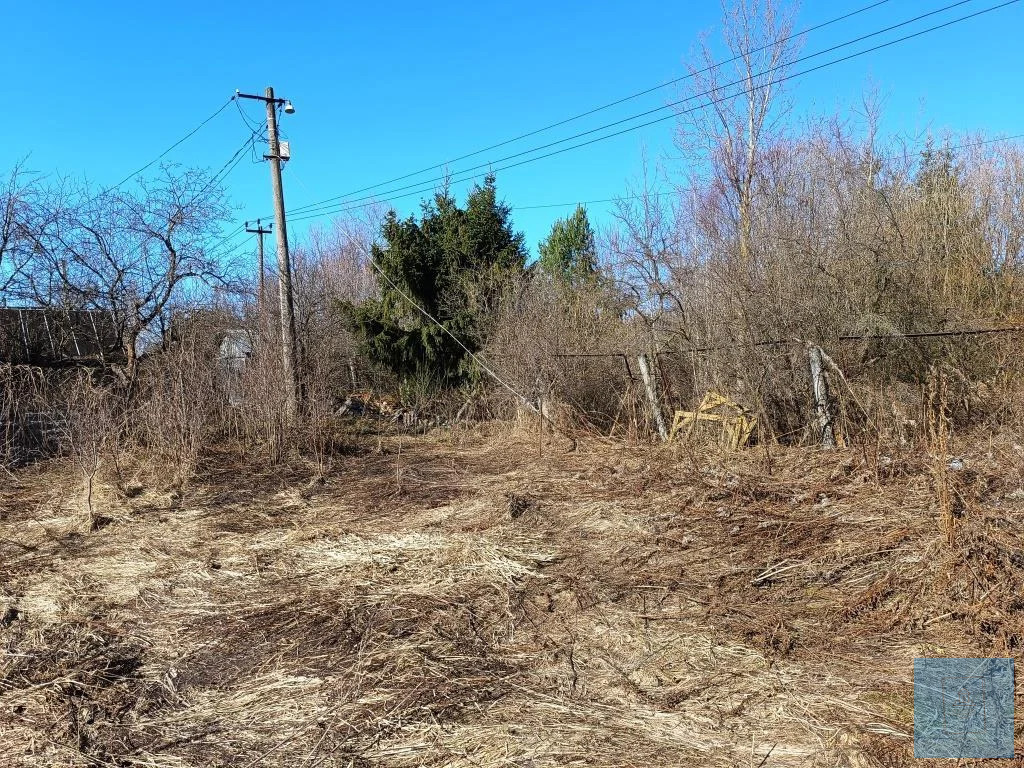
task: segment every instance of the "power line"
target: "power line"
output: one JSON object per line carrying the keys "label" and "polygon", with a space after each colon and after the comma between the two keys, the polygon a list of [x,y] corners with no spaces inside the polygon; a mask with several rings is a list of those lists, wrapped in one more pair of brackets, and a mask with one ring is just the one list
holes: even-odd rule
{"label": "power line", "polygon": [[[860,341],[922,339],[1000,334],[1024,332],[1024,326],[1006,326],[991,328],[969,328],[940,331],[929,331],[882,334],[841,334],[834,338],[839,342],[855,342]],[[739,348],[753,348],[771,346],[782,346],[790,344],[807,344],[806,340],[794,338],[766,340],[748,343],[701,347],[675,351],[659,352],[658,355],[676,355],[693,354]]]}
{"label": "power line", "polygon": [[853,335],[841,335],[836,338],[840,341],[855,341],[899,339],[931,338],[952,337],[1024,332],[1024,326],[1007,326],[992,328],[970,328],[945,331],[934,331],[912,332],[901,334],[875,334]]}
{"label": "power line", "polygon": [[[112,186],[106,188],[90,200],[96,200],[111,192],[150,167],[194,135],[224,111],[231,102],[237,99],[233,94],[226,102],[189,132],[153,159],[130,174]],[[244,156],[246,149],[253,145],[260,134],[258,130],[254,130],[242,145],[212,177],[194,197],[199,197],[217,183],[222,182],[228,177]],[[238,227],[214,245],[210,250],[215,250],[237,235],[244,229],[244,225]],[[211,254],[212,258],[221,259],[231,252],[223,252],[219,254]],[[131,250],[140,252],[145,246],[141,244]]]}
{"label": "power line", "polygon": [[[259,125],[235,152],[210,179],[209,181],[196,196],[197,197],[206,191],[215,184],[222,182],[231,174],[245,156],[245,152],[262,136]],[[244,231],[245,224],[237,226],[221,239],[208,249],[214,251]],[[212,258],[220,258],[231,253],[213,254]],[[233,96],[231,100],[236,100]]]}
{"label": "power line", "polygon": [[233,254],[247,240],[237,244],[233,247],[217,253],[217,250],[224,246],[231,240],[244,233],[244,224],[241,224],[220,239],[209,248],[211,259],[218,259]]}
{"label": "power line", "polygon": [[211,184],[218,181],[223,182],[243,158],[246,151],[255,144],[256,140],[260,137],[259,131],[254,131],[251,135],[234,154],[214,176],[211,180]]}
{"label": "power line", "polygon": [[[523,395],[494,371],[478,354],[473,352],[467,345],[446,326],[438,320],[397,285],[377,263],[374,259],[370,258],[370,263],[387,283],[410,304],[444,332],[476,362],[484,372],[490,376],[527,406],[547,421],[549,420]],[[247,240],[238,244],[227,252],[220,254],[218,258],[237,252],[240,247],[248,242]],[[219,242],[223,243],[237,235],[237,230]]]}
{"label": "power line", "polygon": [[[516,211],[582,206],[627,200],[642,199],[646,197],[659,197],[674,194],[676,190],[667,190],[645,194],[631,195],[625,195],[609,198],[559,203],[537,204],[521,206],[514,205],[510,207]],[[1024,133],[973,142],[967,142],[949,146],[952,151],[996,143],[1005,142],[1024,138]],[[893,155],[880,154],[874,156],[880,159],[893,156]]]}
{"label": "power line", "polygon": [[509,391],[530,407],[536,410],[528,400],[500,377],[475,353],[445,325],[439,321],[429,312],[421,306],[396,284],[377,263],[374,259],[370,258],[370,263],[391,287],[415,308],[455,341],[481,368]]}
{"label": "power line", "polygon": [[251,121],[242,108],[238,99],[232,96],[232,100],[235,101],[236,108],[243,122],[251,131],[257,131],[260,127],[260,123],[255,123]]}
{"label": "power line", "polygon": [[[653,125],[716,104],[736,97],[741,94],[737,93],[709,101],[670,115],[664,116],[583,142],[530,158],[496,168],[491,167],[484,173],[478,173],[456,179],[441,177],[413,185],[408,185],[391,190],[387,194],[409,188],[411,186],[426,186],[408,193],[379,200],[368,198],[362,198],[337,204],[345,207],[328,206],[335,209],[308,213],[302,216],[292,217],[291,221],[300,221],[327,215],[331,215],[421,194],[429,190],[431,184],[443,180],[458,183],[499,171],[505,170],[548,158]],[[921,36],[1005,7],[1021,1],[1019,0],[1006,0],[1008,1],[904,36],[797,72],[774,79],[760,85],[754,86],[754,90],[759,90],[862,56]],[[543,149],[543,146],[515,154],[493,162],[499,162]],[[585,135],[610,126],[603,126],[578,135]],[[474,168],[462,170],[458,174],[463,174],[483,166],[475,166]],[[613,125],[639,117],[638,116],[608,125]],[[365,203],[353,205],[361,200],[369,200]],[[545,146],[552,146],[566,140],[562,140]],[[828,50],[844,46],[849,43],[845,43]],[[958,5],[972,0],[962,0]],[[803,58],[819,55],[817,53]],[[718,90],[730,86],[721,86]],[[868,35],[857,39],[872,36]]]}
{"label": "power line", "polygon": [[110,192],[138,175],[160,160],[177,147],[191,137],[220,114],[236,98],[233,96],[222,105],[212,114],[200,123],[188,133],[146,164],[128,175],[116,184],[104,190],[103,194]]}
{"label": "power line", "polygon": [[370,263],[393,289],[428,319],[440,328],[446,334],[454,340],[481,369],[520,401],[524,405],[537,415],[555,431],[560,433],[572,442],[570,450],[576,450],[577,441],[562,430],[524,395],[517,390],[494,371],[481,356],[475,353],[448,328],[414,300],[393,281],[371,256]]}
{"label": "power line", "polygon": [[[895,341],[911,339],[930,339],[1003,334],[1024,333],[1024,326],[1003,326],[991,328],[967,328],[939,331],[928,331],[882,334],[842,334],[832,338],[837,342],[880,341]],[[798,338],[774,339],[743,343],[734,343],[657,352],[656,356],[675,356],[738,349],[748,349],[773,346],[806,345],[808,341]],[[554,353],[552,358],[613,358],[626,357],[629,353],[619,351],[604,352]]]}
{"label": "power line", "polygon": [[[429,320],[455,341],[482,370],[555,429],[557,428],[531,401],[495,372],[479,355],[474,352],[448,328],[414,300],[392,280],[373,258],[369,262],[392,288]],[[971,328],[943,331],[928,331],[899,334],[877,334],[843,335],[836,337],[838,342],[877,340],[900,340],[921,338],[961,337],[966,336],[1024,332],[1024,326],[1008,326],[992,328]],[[762,341],[746,344],[735,344],[656,353],[657,356],[683,355],[730,349],[796,344],[805,345],[806,341],[797,338]],[[554,353],[553,358],[623,358],[629,371],[627,354],[623,352],[603,353]]]}
{"label": "power line", "polygon": [[[485,172],[454,180],[447,176],[441,176],[426,181],[395,188],[384,193],[389,194],[416,187],[428,186],[413,193],[420,194],[430,188],[432,184],[443,181],[459,182],[553,156],[633,131],[737,97],[739,93],[714,99],[709,102],[627,128],[549,153],[494,169],[492,163],[498,163],[532,153],[673,107],[688,101],[720,91],[747,81],[737,80],[693,96],[568,137],[459,171],[455,175],[463,174],[485,168],[489,169]],[[937,25],[807,69],[778,78],[754,87],[758,90],[900,43],[1020,1],[1009,0],[1002,4]],[[773,67],[758,73],[755,77],[760,77],[783,67],[798,63],[908,24],[925,17],[974,0],[961,0],[959,2],[886,28],[799,58],[790,64]],[[327,211],[327,207],[346,206],[366,200],[371,204],[378,201],[367,198],[359,198],[327,206],[321,206],[323,213],[338,213],[342,210]],[[312,208],[303,215],[292,219],[296,221],[320,215],[321,211]],[[401,195],[390,199],[398,199],[409,195]],[[292,213],[303,213],[302,209],[297,209]]]}
{"label": "power line", "polygon": [[[611,108],[667,87],[671,86],[739,60],[741,56],[737,56],[712,64],[705,68],[642,90],[616,100],[519,135],[431,166],[321,201],[296,208],[294,212],[300,212],[323,203],[336,200],[400,181],[479,155],[522,140]],[[887,3],[890,0],[881,0],[802,30],[772,43],[750,51],[750,55],[762,52],[775,44],[780,44],[847,19]]]}
{"label": "power line", "polygon": [[[255,142],[258,134],[251,135],[223,166],[210,179],[194,196],[193,200],[199,197],[217,183],[224,181],[237,165],[244,156],[244,152],[249,146]],[[215,250],[235,237],[244,230],[244,225],[239,225],[226,236],[212,246],[210,250]],[[234,95],[229,101],[224,104],[217,113],[208,118],[196,129],[192,133],[209,121],[225,108],[230,101],[234,100]],[[211,258],[219,259],[232,254],[229,252],[225,252],[220,254],[211,254]],[[130,251],[140,251],[145,247],[144,244],[140,244]],[[119,185],[115,185],[101,193],[95,199],[110,191]]]}
{"label": "power line", "polygon": [[[746,78],[739,79],[693,95],[563,138],[458,171],[459,174],[485,168],[494,163],[499,163],[546,149],[619,125],[673,108],[690,101],[712,95],[721,90],[746,83]],[[958,1],[901,22],[800,57],[791,62],[780,64],[757,73],[754,77],[762,77],[778,70],[787,68],[848,46],[917,22],[925,18],[939,14],[975,0],[958,0]],[[390,183],[385,182],[366,188],[295,208],[290,213],[296,214],[311,213],[329,206],[327,204],[360,192]],[[416,182],[390,190],[385,195],[422,185],[444,181],[447,176],[439,176],[426,181]],[[336,204],[347,204],[368,198],[357,198]],[[413,173],[394,180],[400,180],[419,173]],[[966,16],[951,23],[971,18]],[[940,28],[940,25],[924,32]],[[505,142],[496,146],[503,146]]]}

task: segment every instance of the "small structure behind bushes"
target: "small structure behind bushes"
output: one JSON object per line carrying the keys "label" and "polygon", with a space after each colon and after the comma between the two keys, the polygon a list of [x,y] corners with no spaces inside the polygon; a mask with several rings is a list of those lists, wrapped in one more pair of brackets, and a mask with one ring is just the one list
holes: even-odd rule
{"label": "small structure behind bushes", "polygon": [[76,372],[84,369],[101,375],[113,365],[125,362],[116,323],[108,312],[37,307],[33,308],[0,308],[0,460],[7,467],[20,465],[58,452],[69,429],[69,398],[65,395],[70,382],[77,380]]}
{"label": "small structure behind bushes", "polygon": [[244,399],[244,391],[242,385],[242,376],[252,357],[254,347],[252,334],[244,329],[232,329],[225,332],[218,348],[218,363],[222,384],[228,405],[235,407],[240,406]]}

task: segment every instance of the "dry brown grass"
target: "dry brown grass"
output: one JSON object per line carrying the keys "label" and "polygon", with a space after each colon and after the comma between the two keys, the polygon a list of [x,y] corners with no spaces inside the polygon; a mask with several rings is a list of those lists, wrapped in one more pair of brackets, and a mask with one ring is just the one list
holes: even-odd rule
{"label": "dry brown grass", "polygon": [[539,456],[536,435],[466,433],[403,438],[399,487],[397,439],[386,437],[339,461],[322,485],[309,486],[309,468],[239,466],[233,452],[211,454],[185,496],[99,494],[107,527],[90,532],[75,504],[73,470],[52,463],[24,470],[0,495],[0,764],[34,766],[664,766],[903,765],[912,763],[912,659],[916,656],[1017,655],[1024,640],[1024,603],[1021,599],[1024,439],[1011,435],[963,444],[966,469],[949,473],[958,514],[955,544],[946,541],[925,454],[796,451],[714,455],[582,441],[574,454],[552,441]]}

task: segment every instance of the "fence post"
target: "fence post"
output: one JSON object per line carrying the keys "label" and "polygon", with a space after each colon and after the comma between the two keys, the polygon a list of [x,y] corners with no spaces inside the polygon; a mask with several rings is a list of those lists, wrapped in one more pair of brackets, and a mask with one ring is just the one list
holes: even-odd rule
{"label": "fence post", "polygon": [[835,448],[836,443],[833,416],[831,410],[828,383],[824,373],[822,350],[816,345],[810,345],[809,350],[809,361],[816,420],[816,432],[821,445],[826,448]]}
{"label": "fence post", "polygon": [[662,441],[668,441],[668,432],[657,394],[655,378],[652,376],[647,356],[641,353],[638,357],[638,366],[644,383],[647,396],[651,409],[654,422]]}

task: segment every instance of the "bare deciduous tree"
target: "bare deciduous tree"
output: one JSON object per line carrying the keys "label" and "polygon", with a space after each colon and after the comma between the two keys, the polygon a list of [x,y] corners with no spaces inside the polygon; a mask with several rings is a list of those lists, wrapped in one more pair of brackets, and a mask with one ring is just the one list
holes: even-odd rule
{"label": "bare deciduous tree", "polygon": [[156,181],[140,181],[134,192],[111,191],[93,195],[87,186],[74,186],[66,182],[49,190],[42,203],[47,213],[43,225],[31,233],[33,252],[21,275],[25,290],[40,303],[106,311],[114,318],[126,361],[120,372],[128,383],[136,377],[141,339],[179,298],[225,280],[232,270],[219,254],[211,252],[209,247],[228,213],[221,188],[205,173],[193,170],[179,172],[167,167]]}
{"label": "bare deciduous tree", "polygon": [[23,276],[23,271],[33,256],[33,234],[46,224],[39,218],[43,212],[39,205],[40,179],[25,172],[23,165],[19,163],[10,172],[0,191],[0,305],[18,297],[17,289]]}
{"label": "bare deciduous tree", "polygon": [[753,211],[755,188],[760,174],[763,151],[779,139],[781,120],[787,111],[780,99],[782,87],[779,81],[797,56],[799,43],[792,35],[796,6],[783,6],[776,0],[740,0],[731,6],[723,6],[723,34],[726,47],[734,62],[732,69],[716,65],[716,57],[706,41],[701,45],[697,60],[691,68],[690,88],[709,104],[705,109],[692,109],[688,102],[675,137],[678,148],[687,156],[702,155],[721,196],[723,210],[734,226],[740,265],[745,270],[752,268]]}

